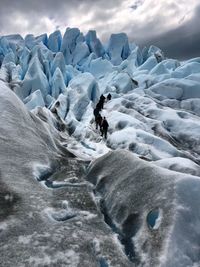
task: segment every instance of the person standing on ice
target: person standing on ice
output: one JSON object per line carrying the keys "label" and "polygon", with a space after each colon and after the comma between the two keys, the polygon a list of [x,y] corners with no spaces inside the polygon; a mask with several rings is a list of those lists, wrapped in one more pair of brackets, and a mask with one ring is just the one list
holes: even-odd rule
{"label": "person standing on ice", "polygon": [[100,113],[99,113],[96,118],[95,120],[96,124],[96,128],[97,130],[99,125],[100,129],[101,131],[102,117]]}
{"label": "person standing on ice", "polygon": [[98,107],[96,107],[93,112],[93,113],[95,117],[95,121],[96,119],[96,118],[99,114],[100,110],[99,111]]}
{"label": "person standing on ice", "polygon": [[93,112],[95,118],[96,128],[97,130],[98,128],[98,124],[99,126],[101,122],[99,121],[103,119],[102,118],[100,114],[100,105],[97,104],[96,107]]}
{"label": "person standing on ice", "polygon": [[105,117],[104,117],[101,125],[102,129],[102,136],[106,137],[104,138],[107,139],[107,133],[109,125]]}
{"label": "person standing on ice", "polygon": [[110,92],[107,96],[107,101],[110,101],[111,100],[111,96]]}
{"label": "person standing on ice", "polygon": [[99,101],[96,106],[96,108],[100,113],[101,109],[101,105],[100,101]]}
{"label": "person standing on ice", "polygon": [[102,110],[104,105],[105,100],[105,96],[104,98],[103,93],[100,97],[100,100],[99,103]]}

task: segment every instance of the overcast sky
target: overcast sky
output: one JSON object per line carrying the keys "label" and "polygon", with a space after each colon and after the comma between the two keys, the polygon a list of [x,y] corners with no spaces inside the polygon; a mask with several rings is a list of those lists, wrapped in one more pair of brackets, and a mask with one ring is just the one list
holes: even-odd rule
{"label": "overcast sky", "polygon": [[63,34],[67,27],[78,27],[81,31],[85,33],[90,29],[95,29],[100,39],[106,43],[111,33],[126,32],[130,40],[142,46],[146,45],[154,44],[160,47],[168,57],[173,57],[182,59],[191,57],[200,56],[200,0],[102,0],[29,0],[0,0],[0,35],[19,33],[24,37],[26,34],[31,33],[38,35],[45,33],[49,34],[59,28]]}

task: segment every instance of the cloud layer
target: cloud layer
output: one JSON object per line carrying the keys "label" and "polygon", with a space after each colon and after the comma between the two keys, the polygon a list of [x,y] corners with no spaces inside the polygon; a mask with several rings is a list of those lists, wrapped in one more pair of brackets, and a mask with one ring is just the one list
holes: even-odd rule
{"label": "cloud layer", "polygon": [[96,29],[98,35],[103,41],[107,41],[111,33],[122,32],[126,32],[131,40],[143,46],[153,44],[160,46],[168,56],[180,58],[187,58],[200,55],[200,31],[198,27],[200,11],[200,4],[198,7],[198,0],[181,0],[177,1],[171,0],[108,0],[75,0],[71,1],[65,0],[61,0],[57,1],[53,0],[20,0],[16,1],[10,0],[1,0],[0,17],[0,35],[5,35],[15,33],[19,33],[24,36],[29,33],[33,33],[35,35],[39,35],[45,32],[49,34],[58,28],[64,33],[66,27],[77,27],[85,33],[90,29]]}

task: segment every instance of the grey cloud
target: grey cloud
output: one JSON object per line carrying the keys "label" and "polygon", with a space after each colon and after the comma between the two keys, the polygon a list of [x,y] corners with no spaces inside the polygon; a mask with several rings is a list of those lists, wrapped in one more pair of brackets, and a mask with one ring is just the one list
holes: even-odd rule
{"label": "grey cloud", "polygon": [[142,6],[145,1],[146,0],[136,0],[130,7],[131,9],[136,10],[141,6]]}
{"label": "grey cloud", "polygon": [[70,11],[75,10],[73,11],[77,10],[77,12],[80,10],[85,11],[91,9],[95,10],[95,8],[107,9],[113,8],[113,6],[117,4],[117,5],[121,2],[118,0],[108,0],[110,1],[100,0],[95,1],[93,0],[72,0],[74,1],[66,0],[61,0],[57,1],[53,0],[20,0],[16,1],[10,0],[1,0],[1,7],[0,11],[2,16],[4,12],[6,16],[10,13],[5,13],[5,11],[13,12],[15,11],[20,12],[24,14],[26,12],[30,12],[42,14],[52,16],[53,18],[58,17],[64,13],[62,12],[66,12],[66,16]]}
{"label": "grey cloud", "polygon": [[[110,27],[113,33],[114,32],[124,32],[128,35],[130,40],[137,43],[143,43],[141,44],[145,43],[140,41],[143,40],[146,42],[153,39],[153,37],[157,36],[161,34],[163,30],[163,25],[167,25],[168,23],[165,16],[161,15],[164,14],[165,10],[165,6],[161,4],[159,12],[156,16],[152,16],[151,11],[152,10],[147,10],[145,14],[144,15],[143,21],[138,22],[133,19],[134,20],[127,20],[127,23],[123,25],[112,24],[111,21],[107,23],[106,28],[101,25],[97,28],[98,32],[100,33],[103,40],[104,41],[108,39],[110,34],[111,33],[107,31]],[[179,5],[172,3],[168,3],[168,5],[167,6],[172,14],[179,14]],[[138,6],[136,7],[138,8],[144,4],[146,2],[143,0],[137,0],[133,3]],[[154,6],[156,2],[155,0],[151,2],[153,7]],[[133,17],[134,15],[134,11],[136,10],[133,10]]]}
{"label": "grey cloud", "polygon": [[[120,0],[76,0],[71,1],[67,0],[20,0],[16,1],[10,0],[0,0],[0,35],[4,35],[14,33],[20,33],[24,35],[30,33],[38,35],[50,30],[45,23],[44,18],[48,18],[55,29],[50,28],[51,31],[59,28],[63,30],[67,27],[73,27],[76,25],[71,25],[71,17],[74,21],[78,21],[84,16],[88,14],[81,24],[80,29],[85,33],[90,29],[95,29],[98,35],[103,42],[107,41],[111,33],[122,32],[126,32],[131,40],[142,46],[154,44],[163,49],[167,56],[178,58],[187,58],[200,55],[200,29],[198,29],[200,12],[200,8],[196,9],[196,13],[190,21],[175,29],[162,33],[162,29],[160,25],[164,25],[166,19],[162,14],[163,10],[160,11],[162,15],[152,16],[148,12],[143,22],[137,23],[133,20],[127,20],[127,23],[123,25],[112,20],[117,12],[124,7],[123,4],[124,2]],[[144,4],[145,0],[136,0],[132,2],[132,12],[134,17],[134,12]],[[179,7],[179,3],[172,3],[170,7],[169,3],[168,6],[172,12],[178,12]],[[26,22],[21,24],[15,21],[16,16]],[[183,13],[182,21],[186,17]],[[151,3],[156,4],[155,0]]]}
{"label": "grey cloud", "polygon": [[[108,0],[110,1],[100,0],[95,1],[93,0],[75,0],[71,1],[67,0],[61,0],[57,1],[53,0],[20,0],[16,1],[10,0],[1,0],[0,17],[0,34],[3,35],[9,34],[17,32],[25,34],[24,32],[28,33],[39,34],[37,24],[40,26],[42,23],[42,17],[46,17],[50,19],[56,25],[60,25],[60,27],[66,27],[74,25],[69,25],[70,18],[73,16],[77,16],[77,21],[82,15],[88,14],[90,11],[93,15],[92,20],[88,22],[95,27],[96,23],[105,22],[105,19],[108,20],[112,13],[112,9],[120,6],[121,0]],[[16,25],[15,20],[12,18],[16,15],[22,18],[27,20],[27,24],[25,29],[25,25]],[[41,26],[40,33],[45,30],[42,24]],[[37,30],[37,32],[33,32]]]}
{"label": "grey cloud", "polygon": [[200,11],[200,7],[199,5],[196,9],[195,14],[189,22],[186,22],[182,25],[173,30],[169,31],[154,37],[154,38],[145,39],[145,38],[138,40],[138,44],[143,45],[141,46],[147,45],[149,45],[153,44],[159,47],[165,52],[166,56],[181,59],[185,59],[193,57],[197,57],[200,56],[200,32],[199,23]]}

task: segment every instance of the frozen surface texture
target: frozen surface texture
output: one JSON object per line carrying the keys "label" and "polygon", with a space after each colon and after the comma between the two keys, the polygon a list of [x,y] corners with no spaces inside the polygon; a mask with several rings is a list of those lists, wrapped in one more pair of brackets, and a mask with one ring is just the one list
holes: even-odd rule
{"label": "frozen surface texture", "polygon": [[[102,216],[95,204],[91,185],[83,179],[85,166],[84,161],[78,161],[61,143],[64,137],[68,141],[69,135],[60,136],[51,123],[52,118],[49,110],[38,109],[35,115],[29,112],[21,101],[4,83],[0,80],[0,110],[1,114],[0,123],[0,145],[1,149],[0,158],[1,167],[0,180],[0,237],[1,266],[67,266],[72,267],[85,266],[100,266],[101,262],[115,266],[132,266],[123,251],[120,243],[109,228],[105,224]],[[44,120],[39,119],[38,116]]]}
{"label": "frozen surface texture", "polygon": [[[200,188],[200,179],[194,176],[168,171],[146,162],[132,155],[131,153],[124,150],[113,151],[98,159],[90,165],[87,179],[95,184],[96,192],[101,198],[104,213],[106,218],[109,218],[109,225],[118,232],[123,240],[129,258],[139,266],[160,266],[165,267],[178,266],[198,266],[200,263],[200,258],[195,248],[199,247],[199,238],[198,223],[200,219],[200,214],[197,207],[200,200],[199,192]],[[148,225],[147,216],[150,212],[157,209],[158,216],[156,225],[153,229]]]}

